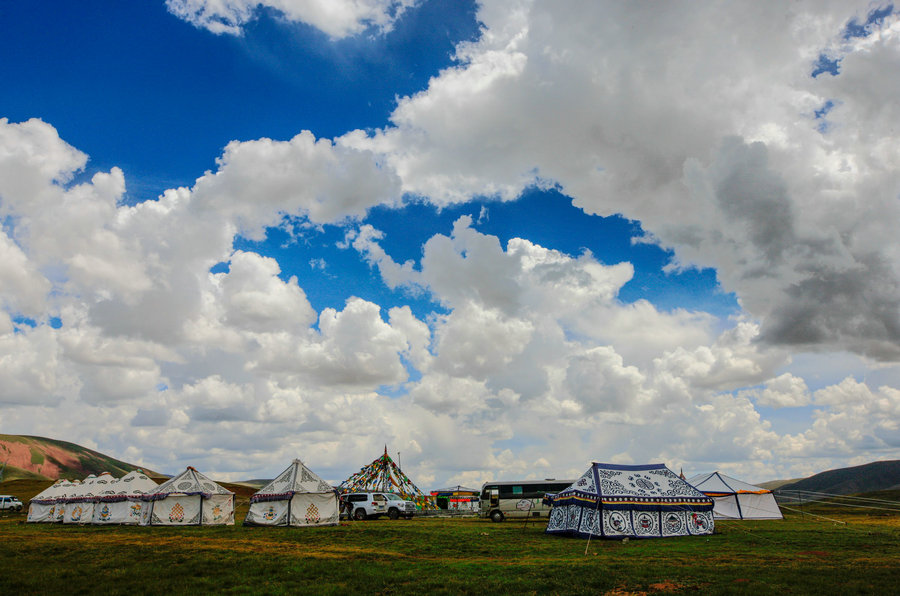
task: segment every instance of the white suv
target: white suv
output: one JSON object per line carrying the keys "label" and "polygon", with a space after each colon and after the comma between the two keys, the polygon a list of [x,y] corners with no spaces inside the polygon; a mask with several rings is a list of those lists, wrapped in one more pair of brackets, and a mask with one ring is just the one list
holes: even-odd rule
{"label": "white suv", "polygon": [[352,519],[363,520],[370,518],[376,519],[382,515],[386,515],[393,520],[403,517],[411,519],[417,510],[414,502],[403,499],[394,493],[382,492],[366,492],[364,493],[350,493],[342,495],[341,499],[346,511],[348,506]]}
{"label": "white suv", "polygon": [[23,507],[22,503],[19,499],[14,496],[8,495],[0,495],[0,510],[7,511],[20,511]]}

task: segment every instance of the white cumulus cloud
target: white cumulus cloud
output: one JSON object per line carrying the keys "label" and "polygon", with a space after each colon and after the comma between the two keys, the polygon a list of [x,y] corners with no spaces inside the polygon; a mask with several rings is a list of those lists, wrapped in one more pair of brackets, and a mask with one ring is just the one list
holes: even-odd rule
{"label": "white cumulus cloud", "polygon": [[200,28],[204,28],[216,34],[240,34],[243,26],[255,18],[262,7],[276,11],[284,20],[305,23],[317,28],[333,38],[341,38],[360,33],[371,27],[387,32],[408,7],[416,5],[419,0],[166,0],[166,6],[172,14]]}

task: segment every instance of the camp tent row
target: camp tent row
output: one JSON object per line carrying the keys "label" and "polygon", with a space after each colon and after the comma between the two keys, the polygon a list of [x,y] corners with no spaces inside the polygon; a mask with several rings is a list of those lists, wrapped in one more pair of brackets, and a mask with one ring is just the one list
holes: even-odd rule
{"label": "camp tent row", "polygon": [[[27,522],[163,525],[171,526],[190,525],[234,525],[234,494],[213,481],[192,467],[188,467],[185,471],[158,485],[139,469],[118,480],[105,473],[98,476],[90,475],[83,481],[60,480],[31,499]],[[335,525],[339,523],[339,502],[336,490],[314,473],[299,460],[294,460],[288,468],[252,497],[250,510],[244,524],[267,526],[312,526]]]}
{"label": "camp tent row", "polygon": [[27,522],[59,522],[73,524],[93,523],[98,524],[138,524],[141,516],[135,513],[143,508],[142,497],[158,485],[141,470],[136,470],[119,479],[115,478],[104,472],[98,476],[90,475],[82,481],[59,480],[33,498],[30,503],[27,518]]}
{"label": "camp tent row", "polygon": [[90,475],[82,481],[58,481],[31,499],[27,522],[60,522],[72,524],[191,525],[234,525],[234,495],[193,468],[189,466],[184,472],[159,485],[138,469],[117,480],[107,473],[98,476]]}
{"label": "camp tent row", "polygon": [[748,519],[753,520],[784,519],[772,491],[729,477],[717,471],[706,474],[700,474],[689,479],[688,482],[714,501],[714,516],[718,519]]}
{"label": "camp tent row", "polygon": [[[657,537],[712,534],[715,518],[760,519],[781,519],[781,514],[771,492],[715,472],[696,476],[686,481],[661,464],[629,466],[595,463],[572,485],[550,498],[553,507],[546,533],[591,537]],[[61,522],[71,524],[210,525],[234,525],[234,495],[192,467],[159,486],[139,469],[118,480],[106,473],[79,481],[60,480],[31,499],[27,522]],[[336,525],[340,519],[337,491],[297,459],[291,465],[252,497],[245,525],[272,526],[313,526]]]}

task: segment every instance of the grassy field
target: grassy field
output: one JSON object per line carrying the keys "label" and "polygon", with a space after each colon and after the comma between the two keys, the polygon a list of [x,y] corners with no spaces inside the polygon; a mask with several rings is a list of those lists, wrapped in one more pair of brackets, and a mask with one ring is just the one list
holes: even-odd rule
{"label": "grassy field", "polygon": [[[24,514],[0,515],[0,594],[93,593],[113,594],[208,593],[322,594],[489,593],[572,593],[611,594],[700,592],[704,593],[897,594],[900,575],[900,514],[822,509],[817,512],[848,522],[844,525],[790,512],[784,521],[754,522],[717,522],[717,533],[708,537],[618,541],[573,539],[544,535],[542,525],[492,522],[472,518],[357,521],[330,528],[290,529],[227,527],[212,528],[82,527],[24,523]],[[246,500],[241,498],[237,518],[240,523],[246,510]]]}

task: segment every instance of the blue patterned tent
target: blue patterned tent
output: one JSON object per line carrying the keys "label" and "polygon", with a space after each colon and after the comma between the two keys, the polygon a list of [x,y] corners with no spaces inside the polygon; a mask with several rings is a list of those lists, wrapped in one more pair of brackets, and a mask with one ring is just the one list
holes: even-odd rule
{"label": "blue patterned tent", "polygon": [[595,463],[572,485],[550,498],[553,506],[546,532],[556,534],[618,538],[632,537],[640,538],[711,534],[714,530],[713,503],[711,499],[680,478],[663,464],[637,465],[619,465]]}

